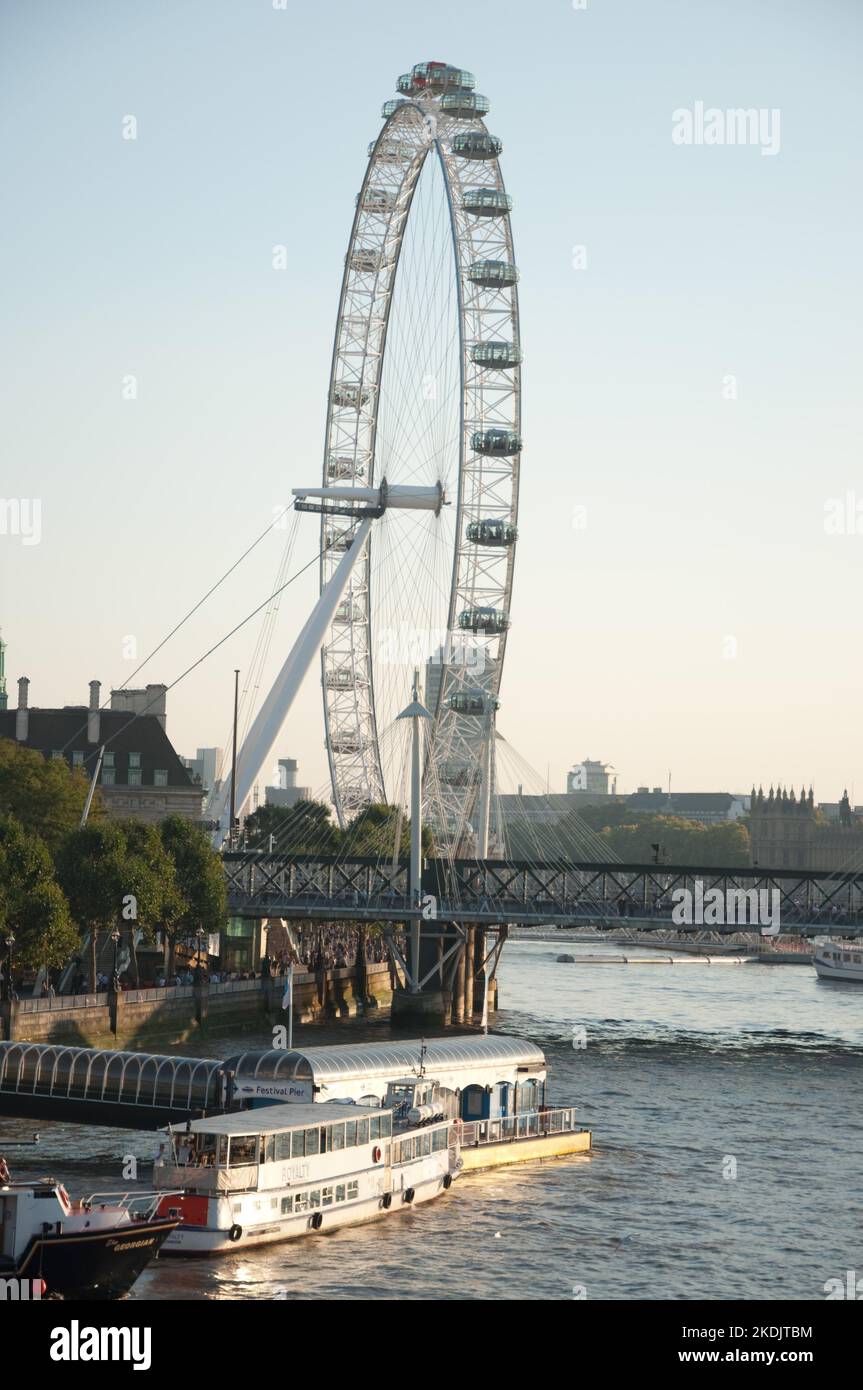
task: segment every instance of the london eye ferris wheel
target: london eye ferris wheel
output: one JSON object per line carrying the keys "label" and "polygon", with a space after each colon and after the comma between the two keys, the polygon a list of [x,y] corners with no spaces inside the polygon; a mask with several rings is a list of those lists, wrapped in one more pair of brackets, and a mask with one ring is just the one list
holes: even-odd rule
{"label": "london eye ferris wheel", "polygon": [[[437,838],[455,851],[470,833],[478,796],[480,747],[498,702],[510,618],[521,449],[521,340],[510,208],[499,164],[502,143],[485,126],[490,101],[476,92],[473,74],[440,62],[419,63],[398,81],[398,96],[383,105],[383,126],[370,147],[346,254],[332,354],[321,492],[332,500],[321,509],[321,590],[358,534],[360,512],[350,503],[377,499],[381,504],[321,648],[324,718],[334,803],[341,824],[369,803],[398,800],[397,759],[383,734],[405,702],[413,670],[419,667],[432,723],[427,736],[425,786]],[[387,494],[425,497],[424,505],[386,506]]]}

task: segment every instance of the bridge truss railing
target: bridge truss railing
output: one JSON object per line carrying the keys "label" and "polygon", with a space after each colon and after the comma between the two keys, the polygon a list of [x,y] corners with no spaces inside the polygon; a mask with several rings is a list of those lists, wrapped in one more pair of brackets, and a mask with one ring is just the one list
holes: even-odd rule
{"label": "bridge truss railing", "polygon": [[369,859],[269,855],[265,852],[242,852],[223,855],[231,911],[252,915],[278,915],[302,919],[408,920],[421,915],[443,921],[487,923],[640,923],[643,928],[679,924],[672,913],[684,890],[695,910],[716,889],[727,906],[735,908],[735,920],[703,923],[727,931],[777,911],[780,930],[863,930],[863,872],[838,874],[823,871],[781,868],[654,865],[607,863],[538,863],[495,860],[426,860],[423,871],[423,907],[412,907],[408,893],[408,863],[388,865]]}

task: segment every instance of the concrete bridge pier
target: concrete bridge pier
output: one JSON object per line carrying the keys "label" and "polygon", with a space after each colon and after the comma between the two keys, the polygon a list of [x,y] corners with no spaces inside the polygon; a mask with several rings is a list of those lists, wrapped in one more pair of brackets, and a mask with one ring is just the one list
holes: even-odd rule
{"label": "concrete bridge pier", "polygon": [[[406,1026],[415,1027],[417,1022],[427,1021],[441,1026],[455,1020],[456,1000],[460,1001],[460,1020],[464,1018],[463,948],[457,947],[458,933],[452,924],[432,920],[421,923],[416,981],[408,980],[394,991],[391,1008],[391,1021],[398,1027],[403,1020]],[[459,969],[463,980],[459,988]],[[456,952],[447,956],[454,946]]]}

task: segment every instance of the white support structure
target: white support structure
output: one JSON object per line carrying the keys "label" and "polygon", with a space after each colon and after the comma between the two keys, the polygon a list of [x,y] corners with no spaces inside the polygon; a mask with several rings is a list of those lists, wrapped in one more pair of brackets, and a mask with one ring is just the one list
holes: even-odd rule
{"label": "white support structure", "polygon": [[495,721],[495,706],[493,700],[488,700],[483,720],[483,741],[481,751],[481,781],[478,813],[477,858],[483,860],[488,859],[490,815],[494,761]]}
{"label": "white support structure", "polygon": [[[410,719],[412,723],[411,770],[411,835],[410,890],[411,907],[419,909],[422,893],[421,883],[422,867],[422,744],[420,720],[432,721],[432,717],[419,698],[419,676],[415,671],[411,703],[398,715],[397,719]],[[419,972],[420,962],[421,920],[416,916],[410,923],[410,945],[408,967],[406,973],[410,992],[420,992]]]}
{"label": "white support structure", "polygon": [[[238,754],[236,809],[239,817],[266,762],[307,671],[318,653],[354,567],[364,549],[372,522],[369,517],[359,524],[349,548],[345,552],[294,644],[249,731]],[[213,813],[218,823],[217,839],[221,844],[228,832],[231,779],[229,775],[222,788]]]}

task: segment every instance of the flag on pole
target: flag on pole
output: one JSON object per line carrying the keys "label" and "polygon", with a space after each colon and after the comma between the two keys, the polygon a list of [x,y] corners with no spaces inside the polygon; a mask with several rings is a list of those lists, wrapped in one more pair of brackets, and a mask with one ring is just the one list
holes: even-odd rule
{"label": "flag on pole", "polygon": [[281,1006],[284,1011],[291,1008],[293,983],[293,975],[294,967],[292,963],[289,967],[287,980]]}

